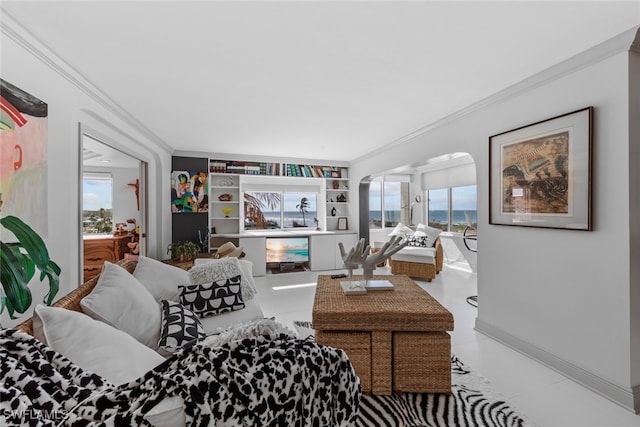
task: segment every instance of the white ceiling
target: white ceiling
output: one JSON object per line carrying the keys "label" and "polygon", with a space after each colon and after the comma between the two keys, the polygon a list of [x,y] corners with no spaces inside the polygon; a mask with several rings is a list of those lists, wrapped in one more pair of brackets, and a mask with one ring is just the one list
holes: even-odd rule
{"label": "white ceiling", "polygon": [[415,131],[549,67],[640,24],[640,2],[589,2],[379,1],[287,1],[117,1],[2,1],[0,7],[174,150],[340,160],[350,161]]}

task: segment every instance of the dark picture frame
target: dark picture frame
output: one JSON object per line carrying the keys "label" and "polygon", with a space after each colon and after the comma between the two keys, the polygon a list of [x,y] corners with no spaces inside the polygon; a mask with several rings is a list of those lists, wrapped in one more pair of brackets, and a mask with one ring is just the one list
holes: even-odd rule
{"label": "dark picture frame", "polygon": [[489,137],[489,224],[592,231],[592,155],[594,106],[584,108],[504,132]]}
{"label": "dark picture frame", "polygon": [[348,217],[338,217],[337,228],[337,230],[348,230]]}

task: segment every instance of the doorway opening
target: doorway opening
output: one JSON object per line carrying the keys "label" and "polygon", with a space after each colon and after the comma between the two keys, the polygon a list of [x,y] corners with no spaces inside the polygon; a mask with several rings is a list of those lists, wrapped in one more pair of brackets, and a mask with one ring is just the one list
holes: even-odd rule
{"label": "doorway opening", "polygon": [[81,276],[83,283],[99,274],[105,261],[114,263],[125,258],[137,258],[140,254],[145,255],[147,236],[145,232],[147,219],[146,200],[147,165],[144,161],[124,152],[113,143],[93,133],[83,130],[80,135],[81,139],[80,216],[81,238],[80,246],[81,256]]}

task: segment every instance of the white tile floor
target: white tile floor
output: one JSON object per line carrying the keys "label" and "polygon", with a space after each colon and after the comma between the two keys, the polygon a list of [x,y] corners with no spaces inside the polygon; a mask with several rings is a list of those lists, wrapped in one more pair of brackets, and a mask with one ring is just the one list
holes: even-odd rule
{"label": "white tile floor", "polygon": [[[495,391],[502,393],[514,406],[540,427],[621,427],[640,426],[640,417],[578,384],[560,374],[474,330],[476,309],[466,302],[467,296],[476,295],[476,277],[469,272],[446,265],[444,269],[431,283],[417,282],[455,315],[455,330],[452,334],[452,350],[465,363],[491,382]],[[325,272],[271,274],[255,278],[259,291],[258,299],[266,316],[274,316],[282,323],[293,329],[293,320],[310,320],[316,281],[318,274],[332,274]],[[389,274],[387,268],[378,268],[374,274]]]}

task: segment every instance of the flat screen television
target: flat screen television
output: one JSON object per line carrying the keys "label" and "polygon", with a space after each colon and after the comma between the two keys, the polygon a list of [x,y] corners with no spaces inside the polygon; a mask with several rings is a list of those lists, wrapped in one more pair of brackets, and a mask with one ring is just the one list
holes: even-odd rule
{"label": "flat screen television", "polygon": [[266,237],[266,260],[267,264],[274,263],[287,263],[304,264],[309,261],[309,241],[308,237]]}

